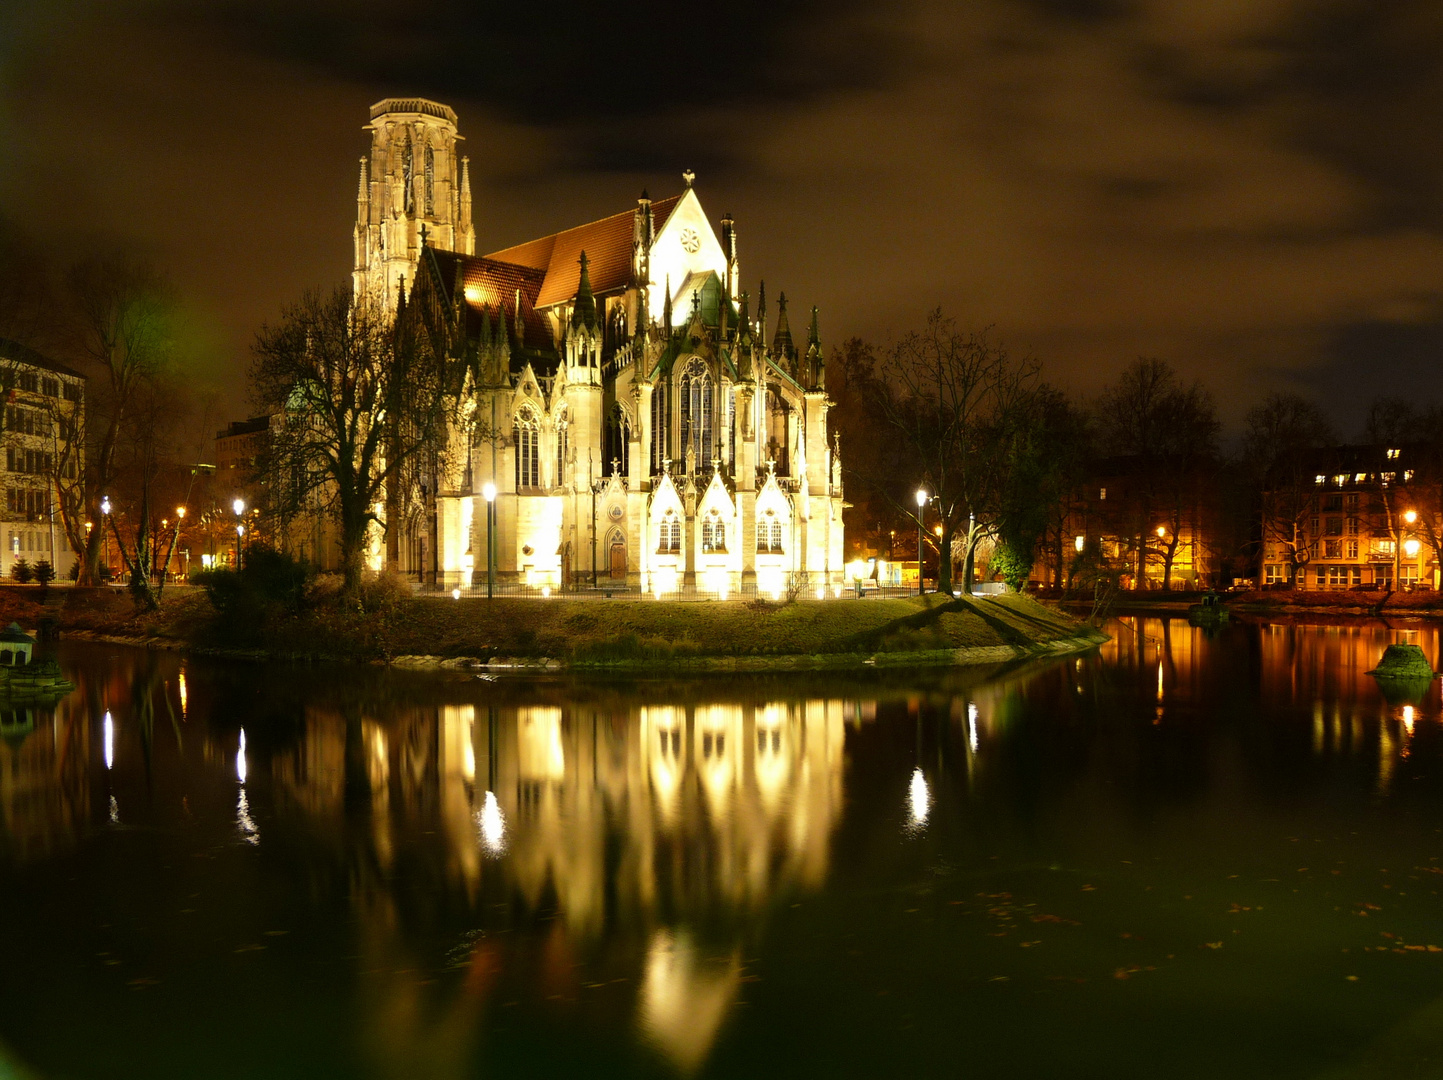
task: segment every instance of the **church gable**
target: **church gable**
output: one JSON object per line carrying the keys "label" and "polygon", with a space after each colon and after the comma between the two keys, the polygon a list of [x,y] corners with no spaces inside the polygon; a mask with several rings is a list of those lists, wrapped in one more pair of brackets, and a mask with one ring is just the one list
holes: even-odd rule
{"label": "church gable", "polygon": [[[651,319],[662,320],[665,303],[665,286],[669,281],[671,289],[676,289],[695,274],[715,273],[724,282],[727,274],[727,257],[701,206],[694,189],[687,188],[663,226],[659,221],[650,254],[651,292]],[[689,312],[690,294],[681,297],[681,306],[673,313],[680,319]]]}

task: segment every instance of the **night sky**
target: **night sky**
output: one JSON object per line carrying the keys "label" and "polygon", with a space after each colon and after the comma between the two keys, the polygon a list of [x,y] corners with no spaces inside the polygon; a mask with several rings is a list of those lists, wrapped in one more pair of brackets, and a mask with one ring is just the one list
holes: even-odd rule
{"label": "night sky", "polygon": [[711,217],[736,216],[744,281],[821,308],[824,339],[887,338],[919,324],[935,305],[1042,358],[1050,378],[1080,393],[1093,392],[1139,354],[1166,357],[1214,391],[1230,424],[1269,389],[1297,389],[1315,397],[1353,435],[1374,394],[1443,395],[1443,6],[1435,0],[977,0],[964,3],[742,0],[727,5],[495,3],[262,0],[10,0],[0,11],[0,216],[48,248],[55,262],[116,242],[144,247],[182,287],[208,375],[244,415],[244,369],[255,329],[306,286],[348,280],[357,167],[370,103],[389,95],[425,95],[455,107],[471,161],[480,252],[630,208],[644,185],[656,198],[677,192],[688,167]]}

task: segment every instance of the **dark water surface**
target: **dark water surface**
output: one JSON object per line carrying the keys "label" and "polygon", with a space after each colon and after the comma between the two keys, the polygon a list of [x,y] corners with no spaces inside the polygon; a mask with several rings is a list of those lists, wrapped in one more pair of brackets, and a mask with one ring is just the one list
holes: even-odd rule
{"label": "dark water surface", "polygon": [[1435,627],[1237,625],[1211,638],[1177,620],[1122,620],[1100,654],[1014,669],[860,678],[798,676],[614,683],[487,683],[467,675],[250,666],[99,646],[63,645],[59,658],[80,688],[52,712],[4,716],[0,737],[0,1077],[81,1078],[176,1077],[1406,1077],[1443,1075],[1443,734],[1437,685],[1390,703],[1365,673],[1391,640],[1414,640],[1438,663]]}

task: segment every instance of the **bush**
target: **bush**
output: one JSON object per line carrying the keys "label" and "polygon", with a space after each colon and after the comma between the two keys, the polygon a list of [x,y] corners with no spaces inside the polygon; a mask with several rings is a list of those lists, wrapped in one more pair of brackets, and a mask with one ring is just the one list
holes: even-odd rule
{"label": "bush", "polygon": [[34,578],[36,582],[42,586],[48,586],[56,577],[54,568],[50,562],[42,559],[34,566]]}
{"label": "bush", "polygon": [[81,568],[81,558],[77,557],[72,563],[67,576],[73,582],[78,582]]}
{"label": "bush", "polygon": [[1026,588],[1033,565],[1032,551],[1005,541],[998,544],[989,563],[989,569],[1000,576],[1012,591],[1020,593]]}
{"label": "bush", "polygon": [[17,582],[23,584],[31,582],[34,576],[34,571],[28,562],[22,558],[18,558],[12,566],[11,577]]}
{"label": "bush", "polygon": [[216,627],[220,636],[234,640],[253,638],[273,614],[296,612],[305,600],[311,569],[289,555],[258,545],[248,549],[240,571],[221,568],[193,572],[190,581],[204,589],[218,617]]}

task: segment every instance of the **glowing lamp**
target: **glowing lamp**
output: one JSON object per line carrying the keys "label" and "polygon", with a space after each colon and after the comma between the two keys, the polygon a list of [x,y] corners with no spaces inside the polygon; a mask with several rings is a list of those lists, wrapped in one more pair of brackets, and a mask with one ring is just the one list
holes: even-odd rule
{"label": "glowing lamp", "polygon": [[1156,534],[1159,538],[1163,538],[1166,534],[1166,530],[1165,526],[1159,525],[1156,530]]}
{"label": "glowing lamp", "polygon": [[236,528],[236,532],[238,537],[243,536],[245,531],[245,526],[237,524]]}
{"label": "glowing lamp", "polygon": [[102,514],[107,515],[111,512],[111,503],[107,495],[102,500],[100,507]]}
{"label": "glowing lamp", "polygon": [[236,516],[242,516],[245,509],[245,501],[238,497],[232,502],[232,507]]}
{"label": "glowing lamp", "polygon": [[1417,519],[1417,515],[1414,510],[1410,509],[1403,514],[1403,518],[1406,523],[1410,525],[1414,524]]}
{"label": "glowing lamp", "polygon": [[185,518],[187,511],[185,506],[176,507],[176,514],[178,519],[182,520]]}
{"label": "glowing lamp", "polygon": [[1414,558],[1418,555],[1421,546],[1419,541],[1414,538],[1409,538],[1403,545],[1404,551],[1409,558]]}
{"label": "glowing lamp", "polygon": [[926,491],[919,488],[915,494],[916,502],[919,509],[925,506],[928,497]]}
{"label": "glowing lamp", "polygon": [[458,588],[453,588],[451,595],[453,599],[459,601],[461,594],[461,590]]}
{"label": "glowing lamp", "polygon": [[494,502],[497,492],[495,485],[491,482],[487,482],[483,487],[483,498],[489,503]]}

